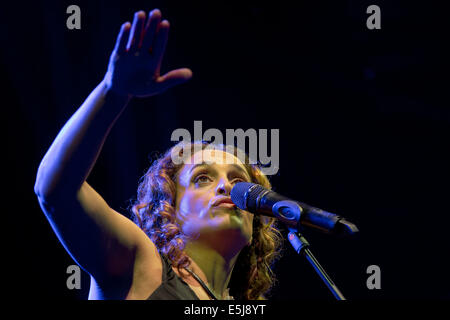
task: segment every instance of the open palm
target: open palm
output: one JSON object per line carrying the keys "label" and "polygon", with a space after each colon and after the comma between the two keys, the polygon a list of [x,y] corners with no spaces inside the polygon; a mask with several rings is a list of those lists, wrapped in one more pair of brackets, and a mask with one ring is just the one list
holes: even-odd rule
{"label": "open palm", "polygon": [[149,19],[145,25],[146,15],[144,11],[140,11],[135,13],[132,26],[129,22],[124,23],[121,27],[116,43],[115,47],[111,55],[107,72],[105,76],[105,81],[110,90],[118,94],[131,96],[146,97],[160,93],[173,86],[186,81],[192,77],[192,72],[189,68],[184,68],[173,70],[161,76],[160,69],[167,41],[170,24],[167,20],[161,21],[161,13],[157,8],[149,13]]}

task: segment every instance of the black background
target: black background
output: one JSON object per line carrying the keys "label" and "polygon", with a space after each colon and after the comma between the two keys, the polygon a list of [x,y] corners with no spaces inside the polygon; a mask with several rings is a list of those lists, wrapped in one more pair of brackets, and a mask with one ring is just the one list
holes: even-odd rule
{"label": "black background", "polygon": [[[89,286],[88,276],[83,274],[82,290],[68,290],[66,268],[74,263],[57,239],[38,204],[33,188],[39,162],[63,125],[102,79],[121,23],[132,20],[134,11],[159,8],[172,25],[162,72],[186,66],[194,70],[192,80],[161,95],[145,99],[134,99],[114,127],[88,180],[113,208],[126,215],[129,202],[135,195],[138,181],[157,152],[163,152],[171,146],[170,135],[177,128],[185,128],[193,133],[194,119],[203,121],[203,129],[280,129],[280,171],[270,179],[276,192],[344,216],[360,228],[360,238],[352,240],[335,238],[312,232],[304,232],[316,256],[348,299],[450,299],[448,245],[449,210],[448,205],[450,116],[445,54],[445,9],[427,2],[391,1],[302,1],[294,6],[289,0],[263,4],[257,1],[47,1],[1,5],[1,61],[4,120],[7,125],[7,161],[3,183],[9,191],[4,200],[5,232],[10,253],[4,255],[5,278],[17,296],[33,294],[36,299],[86,299]],[[303,257],[296,255],[286,241],[283,258],[273,268],[279,280],[271,299],[334,299]],[[381,31],[366,28],[367,7],[372,4],[381,7]],[[66,8],[74,3],[81,8],[81,30],[68,30]],[[368,265],[378,265],[381,269],[381,290],[369,290],[366,286]]]}

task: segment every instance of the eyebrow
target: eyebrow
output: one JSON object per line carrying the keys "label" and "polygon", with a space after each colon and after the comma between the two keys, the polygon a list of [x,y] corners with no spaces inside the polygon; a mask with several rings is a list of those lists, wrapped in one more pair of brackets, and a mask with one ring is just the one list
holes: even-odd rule
{"label": "eyebrow", "polygon": [[[249,174],[248,174],[247,170],[246,170],[241,166],[237,164],[229,164],[233,167],[239,171],[240,171],[246,174],[251,181],[251,178]],[[188,170],[189,174],[190,174],[198,167],[206,166],[207,167],[211,165],[205,162],[203,162],[195,165]]]}

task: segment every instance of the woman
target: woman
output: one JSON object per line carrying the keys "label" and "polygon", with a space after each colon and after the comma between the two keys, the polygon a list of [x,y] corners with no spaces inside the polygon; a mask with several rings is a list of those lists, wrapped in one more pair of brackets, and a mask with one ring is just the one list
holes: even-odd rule
{"label": "woman", "polygon": [[238,181],[250,181],[270,187],[269,181],[256,166],[242,162],[233,151],[234,163],[220,161],[231,156],[223,147],[208,151],[205,144],[197,142],[189,146],[193,151],[188,162],[176,164],[172,160],[173,150],[182,151],[187,148],[170,149],[162,158],[155,162],[144,176],[139,188],[136,202],[132,208],[136,224],[111,208],[86,181],[110,130],[132,97],[149,97],[191,78],[192,72],[185,68],[173,70],[161,76],[160,68],[170,26],[167,20],[161,21],[161,12],[155,8],[150,14],[146,24],[146,14],[142,11],[136,12],[132,25],[128,22],[122,25],[105,77],[61,130],[41,162],[36,179],[35,190],[42,208],[59,239],[72,257],[92,277],[89,299],[230,299],[230,293],[237,299],[257,299],[272,286],[273,278],[269,266],[278,255],[281,241],[272,219],[254,216],[250,213],[237,209],[229,197],[232,186]]}

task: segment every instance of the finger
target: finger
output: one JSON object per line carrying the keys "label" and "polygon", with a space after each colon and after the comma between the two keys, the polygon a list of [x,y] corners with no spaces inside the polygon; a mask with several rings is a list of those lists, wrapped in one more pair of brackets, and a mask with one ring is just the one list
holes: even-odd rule
{"label": "finger", "polygon": [[158,29],[153,47],[153,53],[156,63],[156,72],[159,73],[160,68],[167,42],[169,29],[170,25],[168,21],[167,20],[163,20],[160,24]]}
{"label": "finger", "polygon": [[190,69],[186,68],[181,68],[179,69],[173,70],[159,77],[156,82],[158,87],[158,92],[162,92],[172,87],[185,82],[192,78],[192,72]]}
{"label": "finger", "polygon": [[161,14],[160,10],[156,9],[154,9],[154,10],[150,12],[146,27],[145,28],[143,40],[142,45],[142,49],[146,51],[147,52],[151,52],[153,43],[158,26],[160,24],[161,18]]}
{"label": "finger", "polygon": [[133,22],[127,47],[128,47],[129,52],[135,52],[139,49],[141,41],[141,36],[143,33],[143,29],[145,18],[146,15],[144,11],[140,11],[135,13]]}
{"label": "finger", "polygon": [[127,43],[130,31],[131,25],[129,22],[125,22],[127,23],[122,24],[119,34],[117,38],[114,50],[116,53],[120,54],[126,51]]}

